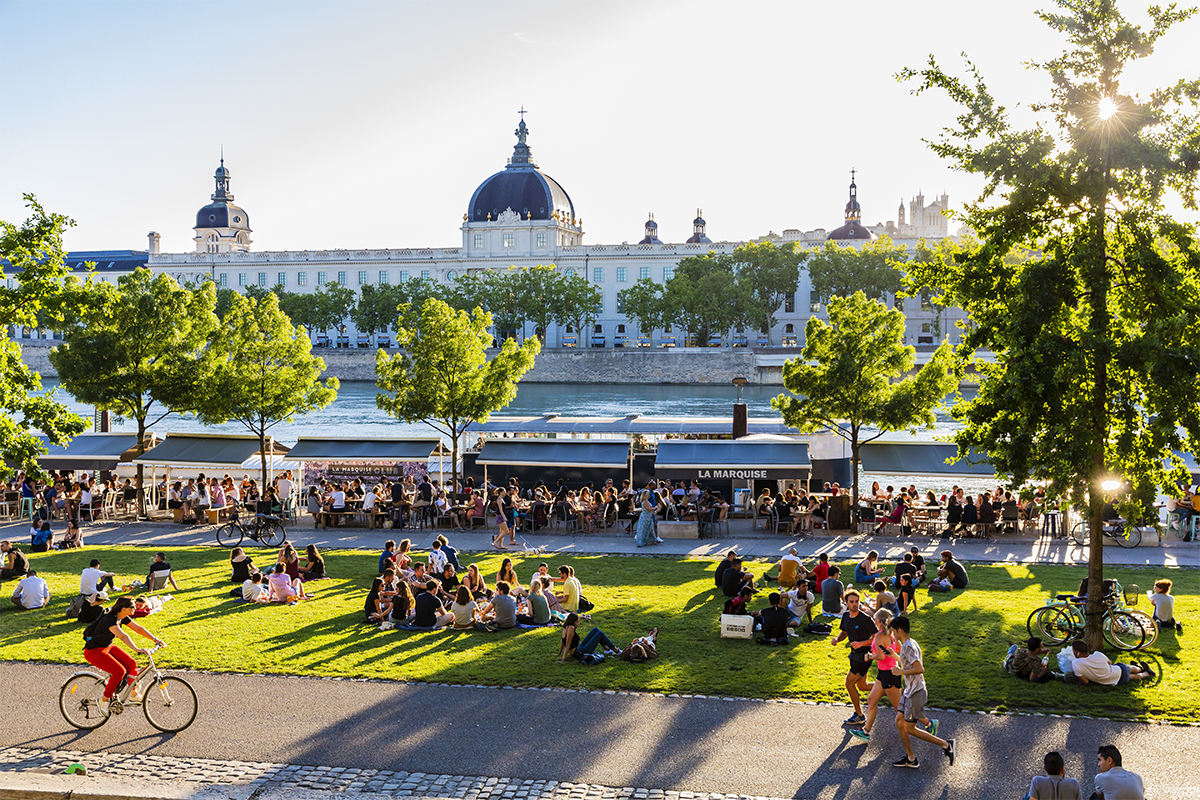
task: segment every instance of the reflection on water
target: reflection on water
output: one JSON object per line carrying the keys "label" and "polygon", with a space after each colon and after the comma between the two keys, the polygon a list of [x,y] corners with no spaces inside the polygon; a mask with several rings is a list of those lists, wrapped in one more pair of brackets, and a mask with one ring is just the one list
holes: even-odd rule
{"label": "reflection on water", "polygon": [[[635,412],[653,416],[695,416],[730,417],[737,395],[735,386],[693,385],[612,385],[521,383],[515,400],[499,415],[534,416],[553,411],[566,416],[622,416]],[[376,407],[377,390],[374,383],[365,381],[343,381],[336,400],[330,407],[276,426],[272,433],[282,442],[294,443],[298,436],[326,436],[351,438],[430,436],[433,429],[419,423],[404,423],[391,419]],[[209,432],[243,434],[246,430],[237,423],[206,427],[191,417],[171,415],[153,427],[161,435],[168,432]],[[750,385],[743,388],[742,396],[751,417],[774,417],[779,415],[770,406],[771,399],[785,391],[779,386]],[[935,430],[920,432],[920,439],[930,439],[946,433],[955,426],[949,417],[941,411]],[[89,419],[93,413],[92,407],[77,402],[60,389],[58,395],[72,410]],[[113,430],[137,430],[132,421],[114,422]],[[59,387],[57,380],[45,380],[47,390]]]}

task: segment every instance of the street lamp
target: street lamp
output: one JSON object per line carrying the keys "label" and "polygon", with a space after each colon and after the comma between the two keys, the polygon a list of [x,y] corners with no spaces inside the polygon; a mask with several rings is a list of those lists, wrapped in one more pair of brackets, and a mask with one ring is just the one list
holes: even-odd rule
{"label": "street lamp", "polygon": [[748,379],[742,376],[737,376],[732,379],[731,383],[737,387],[737,403],[742,404],[742,387],[749,384]]}

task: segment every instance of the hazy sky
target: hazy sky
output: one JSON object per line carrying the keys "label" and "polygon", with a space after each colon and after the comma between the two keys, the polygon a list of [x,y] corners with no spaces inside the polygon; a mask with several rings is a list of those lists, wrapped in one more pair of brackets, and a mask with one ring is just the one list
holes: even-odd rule
{"label": "hazy sky", "polygon": [[[1046,77],[1022,65],[1060,52],[1063,42],[1032,15],[1050,0],[950,4],[859,3],[653,2],[41,2],[0,2],[0,87],[5,119],[0,132],[0,219],[23,220],[22,191],[78,221],[66,244],[73,249],[145,249],[147,230],[159,231],[166,252],[191,251],[195,212],[208,201],[222,143],[236,201],[250,213],[255,249],[458,246],[463,213],[475,187],[511,156],[518,108],[525,106],[534,158],[569,191],[591,244],[638,240],[648,211],[653,211],[665,241],[686,239],[697,206],[703,208],[713,240],[742,240],[786,228],[835,228],[841,221],[851,166],[857,169],[864,223],[895,219],[898,202],[923,189],[928,200],[945,190],[955,208],[978,191],[977,179],[954,172],[922,143],[954,120],[955,108],[939,96],[916,98],[892,76],[935,53],[945,66],[961,71],[960,51],[968,51],[998,97],[1011,106],[1046,97]],[[1199,74],[1200,21],[1181,24],[1125,86],[1151,86]],[[1140,5],[1125,4],[1126,14],[1141,20]]]}

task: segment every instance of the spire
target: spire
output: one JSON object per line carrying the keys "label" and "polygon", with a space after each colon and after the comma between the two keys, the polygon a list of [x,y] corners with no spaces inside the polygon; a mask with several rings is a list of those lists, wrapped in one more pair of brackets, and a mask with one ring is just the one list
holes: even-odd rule
{"label": "spire", "polygon": [[857,188],[855,180],[856,170],[851,169],[851,182],[849,188],[849,199],[845,208],[845,220],[847,223],[852,222],[858,222],[861,217],[861,210],[857,198]]}
{"label": "spire", "polygon": [[514,133],[519,142],[515,145],[513,154],[508,167],[537,167],[536,163],[532,160],[531,149],[527,143],[527,138],[530,132],[523,118],[526,112],[522,106],[519,112],[521,116],[519,124]]}
{"label": "spire", "polygon": [[234,198],[230,190],[230,172],[224,167],[223,150],[222,144],[221,153],[220,165],[214,174],[215,185],[215,191],[211,198],[214,201],[218,202],[223,201],[228,202],[232,202]]}

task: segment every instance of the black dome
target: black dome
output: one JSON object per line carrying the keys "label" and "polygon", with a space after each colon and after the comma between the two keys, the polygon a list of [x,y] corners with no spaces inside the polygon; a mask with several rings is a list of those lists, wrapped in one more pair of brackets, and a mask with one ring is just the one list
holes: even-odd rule
{"label": "black dome", "polygon": [[558,211],[569,220],[575,217],[573,205],[567,193],[557,181],[532,166],[512,166],[489,177],[474,192],[468,207],[468,220],[474,222],[487,221],[489,213],[494,221],[500,213],[510,208],[523,219],[549,220],[554,212]]}
{"label": "black dome", "polygon": [[195,228],[229,228],[250,231],[248,215],[243,209],[230,203],[222,202],[215,202],[204,207],[197,212]]}
{"label": "black dome", "polygon": [[873,238],[873,234],[857,221],[851,221],[829,233],[827,240],[868,240]]}

